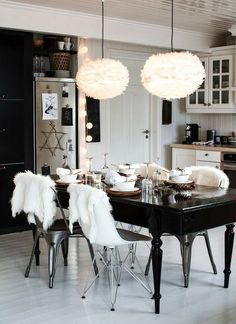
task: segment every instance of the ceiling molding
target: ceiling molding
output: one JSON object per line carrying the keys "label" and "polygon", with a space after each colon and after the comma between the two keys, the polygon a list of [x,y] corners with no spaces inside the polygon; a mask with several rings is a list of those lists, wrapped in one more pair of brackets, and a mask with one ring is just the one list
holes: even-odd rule
{"label": "ceiling molding", "polygon": [[[0,0],[0,27],[5,28],[18,29],[39,32],[78,36],[90,38],[95,38],[99,39],[101,36],[101,18],[100,16],[71,11],[26,4],[12,1]],[[128,20],[105,17],[105,39],[109,40],[157,47],[170,48],[170,28],[163,26]],[[215,43],[216,39],[214,35],[198,32],[174,29],[174,47],[178,49],[184,49],[194,51],[209,51],[209,48]]]}

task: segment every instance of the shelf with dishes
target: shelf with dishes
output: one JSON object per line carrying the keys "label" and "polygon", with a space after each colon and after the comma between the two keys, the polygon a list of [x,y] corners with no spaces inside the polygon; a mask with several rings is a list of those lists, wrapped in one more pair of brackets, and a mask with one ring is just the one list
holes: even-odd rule
{"label": "shelf with dishes", "polygon": [[77,38],[74,37],[49,35],[35,35],[33,42],[33,72],[35,77],[67,77],[74,77],[77,70],[77,58],[76,56],[77,52],[76,48],[77,44]]}

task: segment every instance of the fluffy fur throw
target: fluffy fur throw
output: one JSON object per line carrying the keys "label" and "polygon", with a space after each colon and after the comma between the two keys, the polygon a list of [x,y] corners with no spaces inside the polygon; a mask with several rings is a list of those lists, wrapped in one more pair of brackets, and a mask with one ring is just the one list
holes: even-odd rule
{"label": "fluffy fur throw", "polygon": [[228,188],[229,186],[229,179],[227,175],[222,171],[213,167],[207,166],[193,166],[185,169],[190,170],[192,171],[191,175],[189,176],[189,180],[193,180],[196,184],[201,185],[211,186],[213,187]]}
{"label": "fluffy fur throw", "polygon": [[[98,202],[102,202],[104,207],[106,211],[110,214],[112,208],[109,202],[109,199],[105,192],[87,185],[70,184],[67,190],[70,194],[69,205],[69,223],[71,233],[73,228],[73,223],[78,221],[82,228],[84,235],[89,239],[91,243],[94,243],[94,238],[96,234],[96,226],[94,216],[94,207]],[[113,222],[112,216],[111,216]]]}
{"label": "fluffy fur throw", "polygon": [[15,187],[11,201],[12,207],[12,216],[15,217],[19,213],[23,211],[28,215],[28,223],[35,223],[34,215],[36,215],[42,223],[45,231],[52,225],[54,218],[56,214],[56,205],[54,199],[55,195],[52,189],[55,185],[54,181],[50,177],[46,177],[41,175],[36,175],[29,171],[24,172],[26,173],[18,173],[14,179]]}

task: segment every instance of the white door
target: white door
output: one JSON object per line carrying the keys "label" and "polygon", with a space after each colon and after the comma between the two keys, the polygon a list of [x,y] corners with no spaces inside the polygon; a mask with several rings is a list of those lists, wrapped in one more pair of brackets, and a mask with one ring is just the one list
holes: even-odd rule
{"label": "white door", "polygon": [[144,65],[145,59],[126,58],[122,59],[119,58],[128,69],[130,74],[130,80],[129,85],[124,94],[115,98],[110,101],[110,121],[109,142],[108,146],[109,158],[109,163],[138,163],[150,161],[151,151],[150,153],[151,141],[150,118],[151,96],[142,86],[140,78],[140,72]]}

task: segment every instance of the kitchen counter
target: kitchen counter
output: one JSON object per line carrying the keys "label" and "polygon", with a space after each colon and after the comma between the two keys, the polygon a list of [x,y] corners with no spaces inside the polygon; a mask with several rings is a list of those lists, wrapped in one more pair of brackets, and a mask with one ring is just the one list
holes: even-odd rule
{"label": "kitchen counter", "polygon": [[173,144],[169,145],[173,148],[186,149],[200,150],[211,151],[234,153],[236,153],[236,146],[232,145],[211,145],[202,145],[184,144]]}

